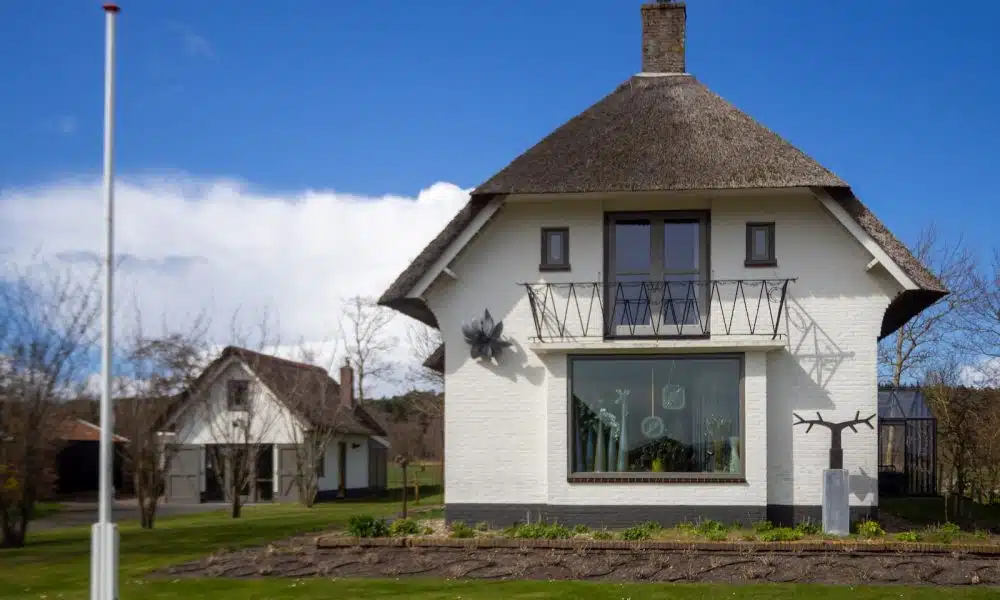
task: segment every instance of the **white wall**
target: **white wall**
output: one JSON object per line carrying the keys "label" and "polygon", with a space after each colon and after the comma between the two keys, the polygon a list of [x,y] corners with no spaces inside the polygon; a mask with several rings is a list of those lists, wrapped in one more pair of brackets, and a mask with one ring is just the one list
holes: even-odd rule
{"label": "white wall", "polygon": [[[211,381],[205,397],[192,400],[178,418],[174,443],[185,445],[240,443],[245,439],[242,433],[232,427],[232,422],[236,419],[251,418],[251,425],[249,439],[260,444],[289,444],[301,439],[301,426],[297,418],[260,383],[249,369],[240,362],[233,360],[224,366],[218,377]],[[231,380],[248,380],[258,383],[250,388],[250,411],[227,411],[227,382]]]}
{"label": "white wall", "polygon": [[[643,195],[614,199],[563,196],[552,203],[509,201],[452,265],[460,280],[440,277],[426,294],[446,341],[446,503],[600,504],[630,503],[721,504],[820,504],[820,471],[828,461],[829,435],[826,429],[793,427],[792,411],[813,414],[818,410],[830,421],[876,412],[876,342],[884,310],[899,287],[880,269],[864,270],[871,257],[806,190],[784,191],[733,196]],[[605,211],[710,209],[711,277],[717,279],[799,278],[790,287],[783,329],[787,343],[784,350],[746,355],[747,484],[664,485],[570,484],[566,481],[566,356],[547,354],[544,360],[527,348],[536,332],[525,290],[516,283],[600,281],[604,270],[603,222]],[[844,434],[845,465],[852,473],[853,504],[877,503],[877,432],[866,428]],[[471,360],[459,327],[487,309],[505,324],[505,333],[514,344],[499,366]],[[778,268],[744,268],[746,221],[775,221]],[[539,273],[539,229],[544,226],[570,226],[571,272]]]}
{"label": "white wall", "polygon": [[[338,443],[342,441],[346,443],[346,485],[347,489],[369,488],[369,455],[367,437],[363,436],[348,436],[341,438],[336,438],[327,445],[324,459],[325,475],[318,480],[318,487],[319,491],[335,490],[339,489],[339,478]],[[352,444],[358,444],[359,448],[352,448]]]}

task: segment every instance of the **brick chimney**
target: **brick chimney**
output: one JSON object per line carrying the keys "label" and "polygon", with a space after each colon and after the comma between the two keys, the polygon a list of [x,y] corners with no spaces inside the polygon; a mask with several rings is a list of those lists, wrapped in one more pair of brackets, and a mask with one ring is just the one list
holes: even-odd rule
{"label": "brick chimney", "polygon": [[355,403],[354,388],[354,372],[349,360],[345,358],[345,363],[340,369],[340,402],[342,406],[353,407]]}
{"label": "brick chimney", "polygon": [[685,47],[686,7],[685,3],[668,0],[662,0],[641,6],[642,26],[642,73],[671,73],[676,74],[685,73]]}

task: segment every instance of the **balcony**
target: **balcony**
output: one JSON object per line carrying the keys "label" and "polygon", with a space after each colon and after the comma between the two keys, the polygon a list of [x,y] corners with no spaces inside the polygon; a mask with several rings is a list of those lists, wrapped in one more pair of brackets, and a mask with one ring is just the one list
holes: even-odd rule
{"label": "balcony", "polygon": [[533,317],[535,336],[531,341],[536,345],[623,340],[715,340],[723,336],[736,336],[773,342],[782,338],[781,327],[789,284],[796,279],[740,279],[734,280],[684,281],[637,281],[558,283],[524,283]]}

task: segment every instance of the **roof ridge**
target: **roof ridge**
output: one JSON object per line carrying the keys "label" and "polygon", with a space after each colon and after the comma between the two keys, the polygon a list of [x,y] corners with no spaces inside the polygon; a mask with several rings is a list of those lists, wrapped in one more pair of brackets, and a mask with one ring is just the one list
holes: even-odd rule
{"label": "roof ridge", "polygon": [[263,358],[272,361],[283,363],[289,366],[301,368],[318,370],[329,376],[329,370],[321,366],[300,361],[296,361],[278,356],[244,348],[237,346],[230,345],[225,348],[222,353],[224,355],[228,352],[243,355],[248,354]]}

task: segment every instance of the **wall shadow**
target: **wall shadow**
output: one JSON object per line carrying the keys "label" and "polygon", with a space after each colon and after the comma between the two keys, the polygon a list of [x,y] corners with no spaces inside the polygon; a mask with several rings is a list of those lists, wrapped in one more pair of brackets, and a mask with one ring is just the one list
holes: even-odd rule
{"label": "wall shadow", "polygon": [[[783,333],[787,342],[785,350],[768,353],[767,361],[768,425],[768,502],[772,504],[789,505],[794,503],[795,472],[794,440],[796,435],[793,412],[810,419],[817,412],[832,420],[836,418],[830,413],[836,406],[828,387],[843,363],[854,357],[855,353],[842,349],[833,338],[812,317],[790,291],[786,299]],[[818,445],[819,460],[826,462],[830,445],[830,432],[825,428],[813,428],[809,436],[823,436],[823,443]],[[815,485],[819,488],[821,481],[818,476]]]}
{"label": "wall shadow", "polygon": [[511,343],[510,347],[504,349],[498,360],[481,360],[477,362],[492,373],[515,382],[521,377],[534,385],[542,385],[545,375],[545,366],[528,366],[528,354],[524,347],[515,339],[509,338],[506,340]]}
{"label": "wall shadow", "polygon": [[877,475],[874,477],[870,476],[863,468],[859,468],[857,473],[851,472],[849,476],[849,482],[850,494],[857,498],[858,501],[862,502],[875,499],[877,495],[878,481]]}

